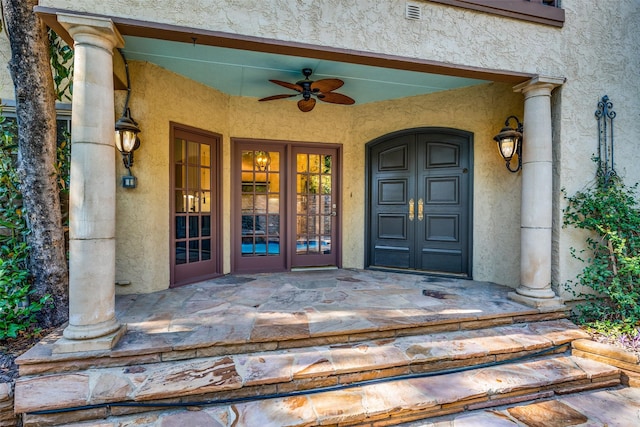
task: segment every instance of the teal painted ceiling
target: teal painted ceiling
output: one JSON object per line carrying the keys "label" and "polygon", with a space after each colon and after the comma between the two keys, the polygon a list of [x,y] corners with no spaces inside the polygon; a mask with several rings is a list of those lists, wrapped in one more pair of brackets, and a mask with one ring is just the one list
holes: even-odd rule
{"label": "teal painted ceiling", "polygon": [[[130,36],[126,36],[124,52],[128,60],[147,61],[233,96],[261,98],[278,94],[296,93],[268,81],[274,79],[294,83],[303,78],[301,72],[302,68],[310,68],[314,71],[310,80],[318,80],[326,78],[338,78],[344,81],[344,86],[335,91],[355,99],[356,104],[362,104],[430,93],[487,83],[482,80],[416,72],[309,58],[282,55],[153,39]],[[297,101],[298,97],[288,99]]]}

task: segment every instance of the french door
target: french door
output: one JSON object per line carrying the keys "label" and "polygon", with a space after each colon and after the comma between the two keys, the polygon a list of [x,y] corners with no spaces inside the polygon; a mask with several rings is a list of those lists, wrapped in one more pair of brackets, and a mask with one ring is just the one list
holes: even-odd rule
{"label": "french door", "polygon": [[339,217],[338,192],[339,160],[337,147],[312,146],[260,141],[238,141],[234,145],[233,213],[232,268],[235,272],[257,272],[284,271],[298,267],[337,266],[339,261],[338,231]]}
{"label": "french door", "polygon": [[220,251],[219,246],[220,238],[218,190],[220,186],[219,159],[219,136],[188,128],[174,125],[171,130],[172,135],[170,152],[171,164],[171,219],[170,223],[171,243],[171,286],[176,286],[217,276],[222,274]]}
{"label": "french door", "polygon": [[427,129],[396,134],[370,145],[369,150],[369,241],[368,262],[370,266],[417,270],[466,276],[471,278],[471,176],[469,172],[471,157],[471,134],[449,129]]}

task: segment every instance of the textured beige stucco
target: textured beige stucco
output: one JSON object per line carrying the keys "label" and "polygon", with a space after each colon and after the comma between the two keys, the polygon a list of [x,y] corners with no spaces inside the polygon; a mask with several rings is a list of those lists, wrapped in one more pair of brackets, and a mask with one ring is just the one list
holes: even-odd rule
{"label": "textured beige stucco", "polygon": [[[560,189],[565,188],[570,195],[586,186],[593,179],[594,167],[590,159],[597,149],[597,125],[593,115],[598,100],[605,94],[613,101],[617,116],[615,122],[616,169],[630,183],[640,181],[640,168],[636,168],[638,139],[640,135],[640,86],[639,82],[640,0],[561,1],[567,17],[562,29],[416,0],[424,13],[421,21],[405,20],[403,1],[376,0],[363,2],[344,0],[284,0],[148,1],[41,0],[39,5],[257,37],[437,61],[450,64],[565,77],[567,82],[553,94],[554,175],[553,282],[556,286],[574,277],[581,267],[570,256],[570,247],[580,246],[584,236],[574,230],[561,228],[563,200]],[[385,102],[346,109],[317,109],[332,118],[330,129],[315,121],[308,132],[299,132],[295,126],[279,126],[285,119],[275,103],[259,113],[269,118],[251,116],[253,100],[228,97],[183,79],[169,79],[151,66],[136,66],[147,86],[138,88],[148,100],[133,97],[132,110],[141,120],[145,139],[152,141],[137,153],[140,188],[124,195],[121,190],[119,213],[134,211],[135,216],[126,220],[141,224],[167,224],[166,166],[166,147],[169,119],[221,133],[224,137],[224,176],[229,177],[229,136],[336,142],[345,143],[345,164],[362,169],[363,143],[390,131],[415,126],[439,125],[461,128],[475,132],[475,179],[474,276],[516,286],[518,268],[509,261],[518,255],[520,178],[502,171],[496,176],[495,153],[480,148],[495,132],[507,114],[522,114],[522,96],[510,94],[511,88],[496,84],[413,99]],[[118,266],[126,280],[141,281],[143,289],[163,288],[169,267],[145,265],[150,259],[169,260],[163,230],[157,231],[131,247],[145,246],[130,262],[119,255]],[[345,227],[353,236],[345,234],[344,266],[362,265],[362,184],[345,178],[344,193]],[[163,76],[169,97],[150,78]],[[141,205],[135,193],[149,194],[151,206]],[[226,179],[223,208],[229,213],[229,183]],[[151,181],[161,189],[144,189]],[[225,253],[229,250],[228,232],[225,236]],[[145,171],[145,162],[155,166]],[[120,252],[129,243],[119,243]],[[499,95],[508,96],[506,104]]]}
{"label": "textured beige stucco", "polygon": [[[230,271],[230,138],[249,138],[304,142],[338,143],[343,145],[342,226],[343,266],[349,268],[364,267],[365,147],[367,142],[394,131],[419,127],[435,126],[462,129],[474,133],[474,277],[479,280],[489,280],[514,286],[518,284],[520,178],[505,169],[491,138],[498,130],[506,115],[513,113],[521,114],[521,96],[513,92],[508,84],[491,84],[392,101],[353,106],[318,104],[312,113],[301,113],[293,102],[258,103],[255,98],[230,97],[151,64],[131,61],[130,66],[133,91],[130,106],[135,119],[140,123],[142,144],[136,155],[133,171],[139,181],[136,190],[118,189],[117,280],[131,282],[130,286],[117,288],[119,292],[144,292],[167,288],[169,281],[169,121],[176,122],[221,134],[223,138],[223,176],[222,191],[224,272]],[[125,173],[119,161],[118,171]],[[496,249],[495,240],[502,242]]]}

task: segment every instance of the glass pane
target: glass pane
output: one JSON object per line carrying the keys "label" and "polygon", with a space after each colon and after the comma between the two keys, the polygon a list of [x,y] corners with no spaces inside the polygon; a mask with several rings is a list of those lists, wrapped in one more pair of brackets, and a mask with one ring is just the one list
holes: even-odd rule
{"label": "glass pane", "polygon": [[267,233],[268,227],[267,220],[267,216],[265,215],[257,215],[255,218],[255,231],[254,231],[256,235],[263,235]]}
{"label": "glass pane", "polygon": [[256,237],[255,240],[255,254],[258,255],[266,255],[267,251],[267,241],[265,237]]}
{"label": "glass pane", "polygon": [[319,175],[311,175],[307,178],[309,178],[308,191],[311,194],[319,194],[319,187],[320,179]]}
{"label": "glass pane", "polygon": [[308,159],[306,154],[298,154],[297,157],[297,172],[306,172],[308,169]]}
{"label": "glass pane", "polygon": [[298,195],[297,198],[297,205],[296,210],[298,214],[306,214],[308,209],[308,204],[307,202],[308,196],[304,195]]}
{"label": "glass pane", "polygon": [[211,212],[211,193],[207,191],[199,193],[201,194],[201,212],[205,212],[206,213]]}
{"label": "glass pane", "polygon": [[200,165],[203,166],[210,166],[210,152],[211,150],[209,145],[205,144],[200,144]]}
{"label": "glass pane", "polygon": [[254,208],[256,213],[267,213],[267,196],[265,195],[256,195],[255,198],[255,203]]}
{"label": "glass pane", "polygon": [[267,249],[268,255],[279,255],[280,251],[279,239],[277,238],[270,238],[269,241],[268,247]]}
{"label": "glass pane", "polygon": [[189,212],[198,212],[199,210],[199,197],[197,196],[197,192],[192,191],[188,191],[186,195],[186,205]]}
{"label": "glass pane", "polygon": [[200,261],[199,260],[199,240],[191,240],[193,241],[189,241],[189,255],[188,259],[189,263],[196,262]]}
{"label": "glass pane", "polygon": [[297,234],[300,235],[306,235],[307,233],[307,216],[298,216],[297,219]]}
{"label": "glass pane", "polygon": [[331,252],[331,237],[329,236],[322,236],[321,239],[321,250],[323,254],[330,254]]}
{"label": "glass pane", "polygon": [[268,234],[271,236],[279,236],[280,232],[279,223],[280,216],[278,215],[269,215],[268,218],[269,223],[268,224]]}
{"label": "glass pane", "polygon": [[201,189],[204,190],[210,190],[211,188],[211,169],[207,168],[201,168],[200,171],[200,181]]}
{"label": "glass pane", "polygon": [[185,162],[186,150],[186,145],[184,140],[176,138],[174,142],[174,159],[176,163],[183,163]]}
{"label": "glass pane", "polygon": [[186,217],[184,216],[176,216],[175,219],[175,238],[178,239],[182,239],[186,237]]}
{"label": "glass pane", "polygon": [[211,241],[208,239],[201,241],[201,260],[210,260],[211,258]]}
{"label": "glass pane", "polygon": [[242,239],[241,250],[243,255],[249,254],[253,254],[254,250],[253,242],[253,238],[251,237],[243,237]]}
{"label": "glass pane", "polygon": [[252,171],[254,170],[253,151],[242,151],[242,170],[245,171]]}
{"label": "glass pane", "polygon": [[308,251],[311,255],[311,253],[317,254],[320,253],[320,249],[318,241],[318,238],[315,236],[308,238]]}
{"label": "glass pane", "polygon": [[199,146],[201,145],[196,142],[188,141],[188,162],[192,164],[199,164],[198,156],[199,152]]}
{"label": "glass pane", "polygon": [[321,196],[322,204],[322,206],[321,213],[325,215],[329,215],[332,213],[332,209],[331,196]]}
{"label": "glass pane", "polygon": [[300,237],[297,239],[296,246],[296,250],[297,254],[300,254],[307,253],[307,242],[305,238]]}
{"label": "glass pane", "polygon": [[187,201],[188,199],[185,191],[182,191],[179,190],[175,191],[175,212],[178,213],[182,213],[187,212]]}
{"label": "glass pane", "polygon": [[198,168],[192,166],[188,168],[187,173],[187,180],[188,178],[187,184],[189,189],[193,190],[197,190],[200,186],[198,172]]}
{"label": "glass pane", "polygon": [[269,167],[269,171],[272,172],[279,172],[280,170],[280,153],[278,152],[269,152],[271,158],[271,162]]}
{"label": "glass pane", "polygon": [[307,229],[309,234],[315,234],[319,233],[319,224],[318,217],[316,216],[309,216],[308,219],[308,225]]}
{"label": "glass pane", "polygon": [[242,234],[245,235],[252,235],[254,231],[254,217],[251,215],[243,215],[242,218]]}
{"label": "glass pane", "polygon": [[279,194],[270,194],[268,197],[268,212],[271,213],[279,213],[280,203],[279,204],[280,199]]}
{"label": "glass pane", "polygon": [[211,236],[211,217],[207,215],[203,215],[202,217],[201,215],[201,236],[205,237],[210,236]]}
{"label": "glass pane", "polygon": [[314,215],[318,213],[319,209],[319,196],[309,196],[308,198],[307,213],[311,215]]}
{"label": "glass pane", "polygon": [[303,194],[308,192],[308,176],[304,174],[297,174],[297,193],[301,193]]}
{"label": "glass pane", "polygon": [[313,173],[319,173],[320,171],[320,160],[322,156],[314,154],[310,154],[312,155],[309,155],[309,171]]}
{"label": "glass pane", "polygon": [[323,175],[321,178],[321,193],[324,194],[331,194],[331,176],[329,175]]}
{"label": "glass pane", "polygon": [[322,229],[321,231],[323,234],[330,235],[332,231],[332,217],[330,216],[326,216],[322,218]]}
{"label": "glass pane", "polygon": [[272,193],[277,193],[281,190],[279,188],[280,178],[280,174],[278,173],[269,173],[268,191]]}
{"label": "glass pane", "polygon": [[198,227],[199,217],[197,216],[189,216],[188,221],[188,227],[189,231],[188,233],[190,238],[199,237],[199,225]]}
{"label": "glass pane", "polygon": [[186,262],[186,242],[182,241],[184,242],[176,242],[176,252],[175,256],[176,260],[176,264],[185,264]]}
{"label": "glass pane", "polygon": [[323,164],[322,173],[327,174],[331,173],[331,167],[332,157],[329,155],[328,155],[324,157]]}
{"label": "glass pane", "polygon": [[253,212],[254,204],[254,196],[251,194],[243,194],[241,198],[241,205],[242,213],[251,213]]}
{"label": "glass pane", "polygon": [[186,188],[186,166],[177,164],[175,166],[175,181],[174,183],[176,188]]}

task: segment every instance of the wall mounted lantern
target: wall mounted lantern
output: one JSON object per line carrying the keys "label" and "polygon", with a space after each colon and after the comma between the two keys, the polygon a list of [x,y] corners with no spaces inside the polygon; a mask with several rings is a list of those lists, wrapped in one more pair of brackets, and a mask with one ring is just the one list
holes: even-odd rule
{"label": "wall mounted lantern", "polygon": [[134,162],[133,153],[140,145],[140,140],[138,137],[140,130],[136,121],[132,119],[128,105],[131,91],[128,64],[121,50],[120,52],[124,62],[127,81],[127,93],[122,115],[115,123],[115,146],[122,155],[123,163],[129,174],[122,177],[122,186],[125,188],[135,188],[137,184],[137,178],[131,174],[131,168]]}
{"label": "wall mounted lantern", "polygon": [[[514,173],[519,171],[522,166],[522,159],[523,125],[516,116],[512,115],[505,120],[505,127],[493,138],[497,143],[499,151],[506,163],[506,166],[509,171]],[[515,169],[511,169],[511,160],[514,155],[517,155],[518,159],[518,163]],[[509,124],[510,120],[515,120],[516,124],[515,128],[510,127]]]}
{"label": "wall mounted lantern", "polygon": [[262,151],[256,151],[255,154],[254,161],[257,168],[261,171],[266,171],[271,162],[271,158],[268,152]]}

